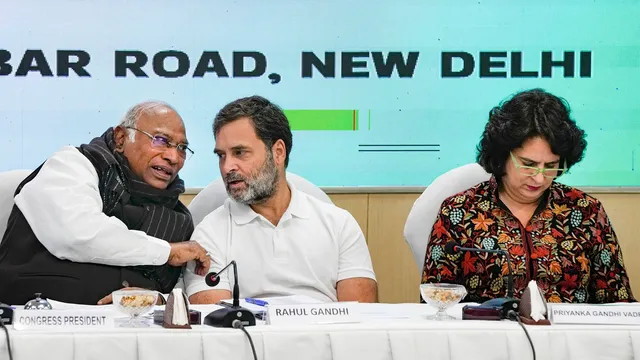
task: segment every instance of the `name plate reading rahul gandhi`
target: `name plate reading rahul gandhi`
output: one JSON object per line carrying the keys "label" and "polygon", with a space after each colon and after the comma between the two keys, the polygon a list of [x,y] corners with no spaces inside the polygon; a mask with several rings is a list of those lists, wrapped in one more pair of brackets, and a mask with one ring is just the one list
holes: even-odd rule
{"label": "name plate reading rahul gandhi", "polygon": [[114,324],[115,312],[107,310],[35,310],[16,309],[14,312],[13,325],[16,330],[43,329],[94,328],[113,328]]}
{"label": "name plate reading rahul gandhi", "polygon": [[549,304],[550,321],[555,324],[586,324],[621,325],[640,325],[640,306],[631,304],[609,305],[564,304]]}
{"label": "name plate reading rahul gandhi", "polygon": [[276,305],[269,305],[267,308],[267,323],[273,325],[292,325],[315,324],[351,323],[360,322],[360,313],[357,307],[358,302],[340,302],[336,303],[314,304]]}

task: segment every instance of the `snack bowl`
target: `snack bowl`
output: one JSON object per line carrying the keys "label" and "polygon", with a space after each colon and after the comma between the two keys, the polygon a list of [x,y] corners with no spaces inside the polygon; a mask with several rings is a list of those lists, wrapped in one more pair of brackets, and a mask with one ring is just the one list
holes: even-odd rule
{"label": "snack bowl", "polygon": [[438,283],[428,283],[420,285],[420,293],[425,302],[438,310],[436,314],[427,317],[428,319],[437,320],[447,320],[456,319],[446,313],[446,310],[459,303],[467,294],[466,288],[463,286],[458,284]]}
{"label": "snack bowl", "polygon": [[139,289],[127,289],[115,291],[112,294],[113,303],[116,309],[125,314],[129,315],[129,322],[121,325],[124,327],[147,327],[150,326],[141,320],[141,315],[150,312],[156,304],[158,297],[158,292],[149,290]]}

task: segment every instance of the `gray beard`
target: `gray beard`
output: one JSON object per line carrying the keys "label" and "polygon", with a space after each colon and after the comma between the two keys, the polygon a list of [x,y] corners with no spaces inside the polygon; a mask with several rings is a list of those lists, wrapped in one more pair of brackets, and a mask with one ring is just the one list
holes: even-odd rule
{"label": "gray beard", "polygon": [[[261,167],[247,179],[240,177],[239,175],[229,174],[225,180],[226,189],[229,197],[238,202],[247,205],[254,205],[264,203],[274,195],[277,189],[279,177],[272,154],[267,151],[267,157]],[[233,192],[229,190],[228,181],[242,180],[248,185],[246,189],[240,192]]]}

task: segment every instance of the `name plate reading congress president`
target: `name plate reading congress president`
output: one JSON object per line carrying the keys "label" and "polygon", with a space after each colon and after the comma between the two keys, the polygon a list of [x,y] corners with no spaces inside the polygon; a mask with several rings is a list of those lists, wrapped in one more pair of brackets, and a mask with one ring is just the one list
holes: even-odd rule
{"label": "name plate reading congress president", "polygon": [[267,323],[273,325],[298,324],[323,324],[360,322],[360,313],[357,307],[358,302],[337,302],[339,303],[315,304],[276,305],[269,305],[267,308]]}
{"label": "name plate reading congress president", "polygon": [[619,325],[640,325],[640,304],[623,304],[597,305],[555,303],[549,304],[550,321],[555,324],[596,324]]}
{"label": "name plate reading congress president", "polygon": [[114,328],[114,318],[117,313],[109,310],[34,310],[16,309],[14,312],[13,325],[16,330],[41,329],[57,329],[80,328]]}

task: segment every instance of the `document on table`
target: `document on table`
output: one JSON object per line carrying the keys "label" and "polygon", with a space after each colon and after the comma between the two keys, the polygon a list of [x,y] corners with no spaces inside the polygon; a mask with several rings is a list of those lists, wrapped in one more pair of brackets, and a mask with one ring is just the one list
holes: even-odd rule
{"label": "document on table", "polygon": [[46,299],[51,305],[54,310],[79,310],[84,309],[88,310],[99,309],[113,309],[113,304],[103,305],[92,305],[80,304],[68,303],[51,299]]}
{"label": "document on table", "polygon": [[[271,305],[283,305],[306,304],[319,304],[324,302],[307,296],[299,295],[294,295],[290,296],[262,297],[253,299],[258,300],[265,302],[266,306]],[[255,313],[263,313],[267,310],[265,307],[249,302],[244,299],[240,299],[239,305]],[[220,302],[230,305],[234,302],[232,299],[225,299]]]}
{"label": "document on table", "polygon": [[[361,315],[364,320],[394,319],[424,319],[425,316],[436,314],[437,309],[427,304],[419,303],[406,303],[398,304],[376,303],[361,303],[357,305]],[[478,305],[475,303],[464,303],[460,304],[456,304],[446,311],[448,314],[458,319],[462,319],[462,308],[466,305]]]}

